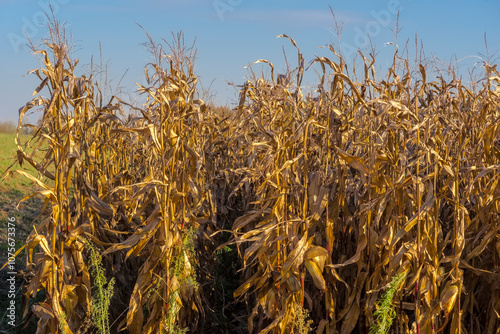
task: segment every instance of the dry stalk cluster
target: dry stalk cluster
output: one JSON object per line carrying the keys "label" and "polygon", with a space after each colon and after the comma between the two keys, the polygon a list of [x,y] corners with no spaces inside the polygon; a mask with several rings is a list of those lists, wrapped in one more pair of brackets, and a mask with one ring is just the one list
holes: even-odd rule
{"label": "dry stalk cluster", "polygon": [[[300,89],[306,63],[294,40],[284,35],[297,49],[298,67],[276,79],[273,64],[263,59],[270,67],[271,79],[253,77],[241,87],[239,107],[224,115],[197,99],[193,49],[185,47],[181,35],[176,35],[168,53],[150,39],[150,48],[156,60],[144,68],[148,85],[139,87],[148,100],[140,109],[113,97],[107,104],[92,76],[75,76],[76,61],[71,61],[64,36],[57,23],[52,26],[52,40],[45,43],[46,50],[39,50],[44,68],[32,71],[42,81],[34,93],[46,89],[48,97],[38,96],[20,111],[19,130],[25,113],[39,105],[44,114],[28,145],[42,151],[44,158],[37,162],[17,137],[19,163],[30,163],[40,172],[37,178],[16,170],[36,183],[50,213],[33,231],[27,242],[29,281],[24,294],[29,300],[44,290],[46,299],[31,308],[38,319],[38,333],[76,333],[91,320],[95,291],[85,244],[90,241],[100,252],[107,279],[115,278],[109,318],[104,327],[114,331],[126,328],[129,333],[171,333],[213,331],[219,326],[207,320],[217,307],[228,320],[225,326],[233,332],[246,331],[237,320],[243,318],[250,333],[363,333],[376,323],[381,295],[395,277],[405,277],[391,293],[394,319],[391,330],[398,333],[495,333],[500,327],[500,186],[500,76],[494,65],[486,64],[483,86],[465,87],[458,78],[427,80],[426,69],[421,64],[415,72],[397,50],[385,80],[376,81],[374,56],[363,56],[362,79],[357,79],[356,68],[349,74],[347,64],[332,46],[332,59],[317,57],[309,66],[320,67],[320,82],[316,91],[307,95]],[[239,260],[224,268],[228,280],[241,279],[233,293],[217,293],[216,273],[219,250],[237,253]],[[245,306],[230,316],[238,302]]]}

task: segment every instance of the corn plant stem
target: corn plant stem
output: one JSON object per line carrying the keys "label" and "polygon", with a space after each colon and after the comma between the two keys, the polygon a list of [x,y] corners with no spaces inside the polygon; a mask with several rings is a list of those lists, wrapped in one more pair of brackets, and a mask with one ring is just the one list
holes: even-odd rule
{"label": "corn plant stem", "polygon": [[[169,167],[166,161],[165,152],[167,152],[167,145],[170,145],[167,141],[167,134],[164,128],[165,120],[165,115],[167,111],[165,108],[169,109],[168,100],[166,104],[161,103],[159,108],[160,116],[158,127],[159,136],[161,150],[160,154],[161,160],[161,175],[159,175],[163,184],[161,194],[161,202],[160,204],[162,216],[163,240],[159,241],[165,243],[168,237],[170,221],[171,217],[170,208],[168,204],[168,196],[170,193],[171,189],[170,179],[166,185],[165,174],[166,176]],[[170,280],[170,272],[169,249],[168,249],[162,262],[164,266],[166,280],[163,299],[168,302],[170,294],[169,288]],[[163,312],[168,312],[168,303],[163,310]],[[160,246],[166,247],[165,244]]]}
{"label": "corn plant stem", "polygon": [[306,220],[308,205],[308,166],[307,147],[308,137],[309,123],[310,125],[309,119],[305,125],[303,142],[304,162],[303,172],[304,182],[304,199],[302,211],[303,228],[302,233],[306,232]]}
{"label": "corn plant stem", "polygon": [[[455,256],[462,250],[458,248],[459,242],[463,242],[460,237],[458,233],[460,216],[459,215],[460,206],[459,201],[459,178],[460,162],[462,153],[460,152],[462,148],[463,140],[463,127],[460,134],[458,158],[456,163],[455,172],[455,180],[454,184],[455,190],[455,207],[454,213],[455,217],[454,222],[455,235],[454,246],[455,246],[454,250]],[[458,321],[458,334],[461,334],[461,289],[460,272],[458,266],[460,259],[459,257],[455,260],[454,267],[457,281],[458,289],[457,299]]]}
{"label": "corn plant stem", "polygon": [[[440,200],[441,199],[437,198],[434,204],[434,215],[432,232],[433,234],[433,244],[435,249],[437,250],[439,245],[438,244],[439,212],[440,204]],[[439,170],[439,166],[437,161],[434,165],[434,189],[438,189],[437,186],[437,177]],[[439,269],[439,260],[436,256],[433,259],[433,264],[435,269]],[[437,288],[436,290],[433,285],[433,297],[436,298],[438,293]],[[435,316],[432,320],[432,326],[439,326],[439,323],[435,324]]]}

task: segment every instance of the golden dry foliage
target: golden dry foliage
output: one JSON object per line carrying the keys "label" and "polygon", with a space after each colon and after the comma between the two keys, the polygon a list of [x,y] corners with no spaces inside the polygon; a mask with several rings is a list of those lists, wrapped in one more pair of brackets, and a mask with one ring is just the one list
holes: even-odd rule
{"label": "golden dry foliage", "polygon": [[[374,56],[363,57],[363,80],[354,79],[341,55],[330,46],[334,60],[319,56],[309,66],[320,67],[322,75],[316,92],[304,95],[300,88],[306,63],[295,41],[283,34],[297,49],[298,67],[276,79],[273,64],[264,59],[256,62],[270,65],[271,79],[255,78],[243,84],[238,108],[227,115],[220,115],[197,98],[193,48],[185,48],[182,35],[176,35],[168,53],[150,39],[150,49],[156,61],[144,67],[148,85],[139,87],[148,100],[140,109],[113,97],[106,105],[94,77],[75,76],[76,61],[70,60],[63,31],[54,22],[52,39],[45,43],[46,50],[39,50],[44,67],[33,72],[42,81],[35,94],[46,88],[49,98],[38,96],[20,111],[19,130],[25,113],[40,105],[44,114],[29,145],[45,149],[42,161],[34,161],[17,138],[19,163],[28,162],[39,171],[38,179],[16,170],[37,183],[51,213],[32,233],[27,241],[29,279],[24,296],[32,299],[43,289],[46,299],[31,308],[38,318],[38,333],[78,333],[91,319],[93,289],[88,251],[83,250],[87,239],[99,248],[108,278],[115,278],[109,323],[112,331],[126,328],[131,333],[177,333],[215,327],[204,320],[213,312],[212,305],[229,308],[237,303],[214,294],[214,250],[236,244],[241,261],[227,270],[233,281],[241,271],[241,283],[233,296],[248,303],[245,315],[250,333],[302,333],[313,327],[316,333],[369,332],[379,298],[394,276],[407,277],[393,298],[396,316],[391,330],[398,333],[493,333],[500,328],[500,224],[500,76],[494,65],[486,64],[482,87],[468,88],[457,78],[428,81],[424,65],[412,72],[408,61],[395,52],[394,61],[384,81],[375,80]],[[229,222],[232,226],[232,241],[218,237]],[[242,329],[228,325],[235,332]]]}
{"label": "golden dry foliage", "polygon": [[323,75],[315,95],[304,97],[300,87],[304,66],[303,56],[298,52],[299,67],[287,75],[289,84],[275,81],[273,64],[264,60],[271,68],[271,81],[260,78],[245,83],[235,119],[238,160],[247,171],[245,181],[253,186],[255,199],[249,211],[234,222],[233,229],[243,257],[244,281],[234,296],[252,296],[254,301],[248,324],[250,332],[292,333],[294,303],[301,302],[309,309],[317,327],[316,333],[340,333],[363,332],[372,325],[376,302],[381,296],[380,290],[396,276],[406,273],[403,293],[396,299],[397,315],[394,332],[430,333],[441,331],[451,333],[494,333],[500,326],[499,215],[500,201],[499,174],[500,150],[500,78],[495,66],[485,65],[486,75],[482,88],[475,92],[464,86],[454,75],[450,83],[441,78],[434,82],[427,82],[425,68],[420,64],[419,73],[411,73],[408,60],[400,59],[397,50],[386,79],[380,82],[375,81],[374,57],[364,58],[363,81],[353,81],[341,56],[330,46],[337,62],[320,56],[311,63],[321,66]]}
{"label": "golden dry foliage", "polygon": [[39,147],[47,146],[43,161],[34,161],[25,151],[18,138],[18,160],[30,162],[39,172],[39,178],[32,177],[22,171],[13,171],[29,177],[42,188],[38,193],[44,195],[52,213],[34,229],[27,242],[29,270],[32,274],[26,293],[26,298],[35,297],[40,290],[46,291],[46,300],[31,309],[39,318],[38,333],[76,333],[91,315],[92,286],[89,271],[88,254],[84,253],[85,238],[99,246],[108,275],[116,280],[113,298],[110,323],[113,331],[127,327],[130,333],[174,333],[180,328],[196,328],[198,315],[203,311],[196,281],[194,245],[196,236],[194,232],[210,215],[206,197],[202,153],[210,120],[203,115],[205,108],[203,101],[195,99],[196,78],[193,73],[192,56],[183,45],[182,35],[177,35],[169,55],[151,41],[151,50],[157,61],[145,68],[149,86],[140,88],[147,96],[147,102],[143,109],[134,109],[141,115],[125,117],[123,110],[124,103],[114,97],[103,107],[101,94],[92,78],[74,76],[76,62],[70,61],[63,33],[55,23],[52,27],[53,39],[44,43],[48,50],[36,50],[43,58],[44,68],[33,71],[42,81],[36,92],[47,88],[50,98],[38,97],[21,110],[20,127],[24,113],[36,106],[43,106],[43,117],[30,144],[36,142]]}

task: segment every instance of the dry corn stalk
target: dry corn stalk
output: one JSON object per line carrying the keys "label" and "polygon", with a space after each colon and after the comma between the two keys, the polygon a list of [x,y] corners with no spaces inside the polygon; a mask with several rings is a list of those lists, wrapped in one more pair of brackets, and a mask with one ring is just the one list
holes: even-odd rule
{"label": "dry corn stalk", "polygon": [[[476,93],[463,86],[452,72],[452,81],[426,82],[426,69],[420,64],[418,76],[411,73],[408,60],[401,59],[397,50],[386,80],[376,82],[373,54],[369,60],[361,54],[364,64],[364,80],[357,82],[344,72],[347,67],[341,56],[331,47],[338,62],[320,56],[312,62],[321,65],[323,75],[315,95],[303,97],[300,88],[303,70],[303,59],[299,50],[299,66],[287,76],[296,75],[296,85],[275,83],[272,63],[266,60],[258,60],[271,66],[271,80],[257,78],[246,83],[241,94],[239,112],[235,117],[241,122],[237,139],[243,142],[239,157],[253,187],[256,198],[249,212],[234,222],[235,242],[241,246],[245,279],[235,295],[253,295],[253,308],[248,323],[250,331],[284,333],[293,329],[292,304],[301,301],[311,312],[319,333],[340,333],[363,332],[373,321],[373,313],[380,289],[403,271],[407,275],[402,296],[398,297],[396,329],[402,332],[493,332],[498,326],[498,242],[499,197],[498,178],[499,159],[497,123],[499,119],[498,74],[495,68],[487,65],[487,83]],[[493,287],[493,295],[484,295],[485,286]],[[487,316],[479,316],[478,309],[486,310]]]}
{"label": "dry corn stalk", "polygon": [[[36,183],[52,212],[33,232],[27,242],[28,268],[32,276],[25,295],[29,298],[44,290],[47,298],[31,309],[39,318],[39,333],[76,332],[90,317],[92,286],[82,236],[100,247],[107,274],[116,278],[110,322],[113,330],[127,328],[130,333],[174,332],[187,326],[193,331],[206,324],[197,317],[214,311],[209,306],[234,307],[233,300],[216,300],[211,280],[214,261],[209,254],[223,241],[215,234],[231,224],[241,261],[230,275],[242,269],[241,284],[233,293],[248,303],[247,321],[249,332],[286,333],[305,326],[298,325],[300,307],[308,309],[317,333],[368,332],[381,290],[395,277],[405,272],[406,278],[395,300],[396,317],[392,330],[401,333],[451,332],[492,333],[500,326],[499,241],[500,77],[496,67],[486,63],[484,85],[467,88],[452,72],[448,80],[442,76],[431,82],[423,65],[415,69],[395,51],[394,62],[383,81],[375,77],[374,57],[361,55],[363,79],[357,79],[355,66],[351,75],[342,56],[332,46],[333,60],[319,56],[309,66],[320,66],[322,75],[316,92],[304,95],[300,88],[306,63],[295,41],[284,35],[297,49],[298,67],[276,80],[272,62],[260,60],[271,68],[271,79],[253,77],[242,86],[238,108],[223,118],[197,98],[193,58],[179,34],[168,54],[150,39],[155,62],[145,67],[147,85],[139,88],[148,98],[140,109],[113,97],[106,105],[94,79],[73,74],[78,62],[70,60],[63,32],[53,23],[53,38],[45,44],[49,51],[38,50],[45,67],[32,72],[42,80],[35,93],[47,89],[49,98],[38,96],[20,111],[19,129],[26,111],[42,105],[44,115],[30,144],[46,151],[43,160],[36,161],[18,140],[18,158],[31,164],[40,172],[37,178],[16,170]],[[134,110],[128,117],[123,110]]]}

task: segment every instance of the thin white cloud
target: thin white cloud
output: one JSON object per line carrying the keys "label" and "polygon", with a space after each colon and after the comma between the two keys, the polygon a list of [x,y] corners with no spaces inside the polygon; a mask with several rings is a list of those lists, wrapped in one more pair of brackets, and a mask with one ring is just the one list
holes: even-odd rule
{"label": "thin white cloud", "polygon": [[111,13],[130,12],[133,10],[129,7],[109,4],[87,4],[85,3],[81,4],[79,3],[74,5],[73,9],[79,10],[87,12],[98,13]]}
{"label": "thin white cloud", "polygon": [[[233,21],[258,22],[269,23],[284,25],[290,25],[306,27],[319,27],[332,26],[334,23],[333,16],[329,10],[252,10],[235,8],[233,12],[227,12],[225,15],[225,19]],[[345,24],[357,24],[364,23],[368,20],[357,13],[344,11],[335,11],[335,17],[339,23],[345,22]]]}

